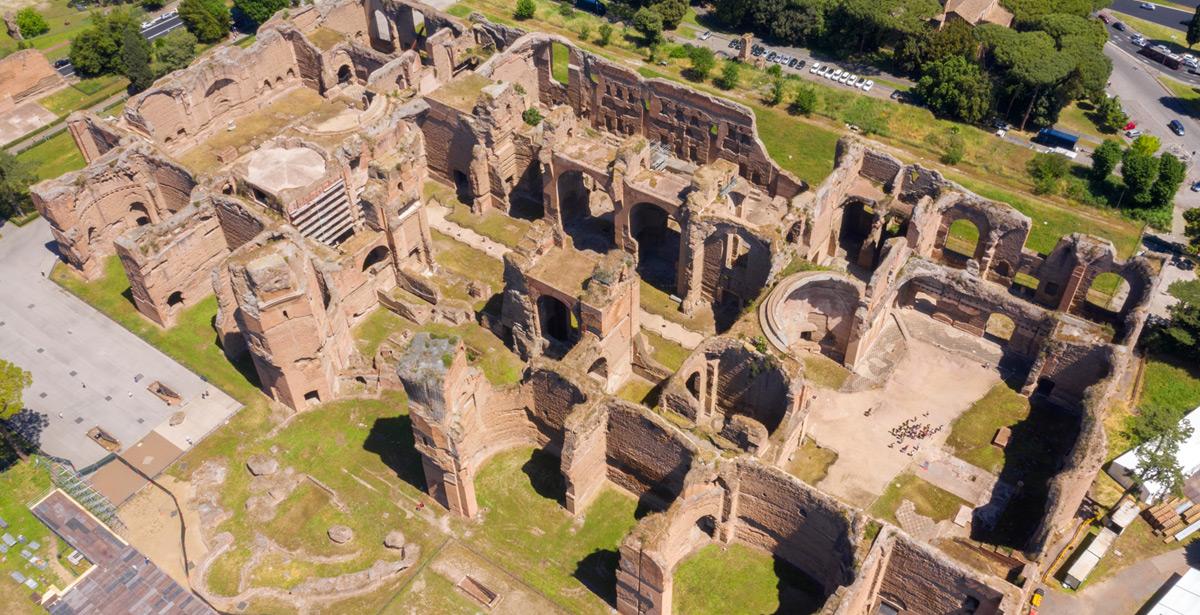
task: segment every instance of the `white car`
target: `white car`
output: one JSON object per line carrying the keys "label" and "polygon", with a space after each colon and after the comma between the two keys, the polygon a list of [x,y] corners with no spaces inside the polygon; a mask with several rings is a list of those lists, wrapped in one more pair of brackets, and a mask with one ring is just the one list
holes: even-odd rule
{"label": "white car", "polygon": [[861,89],[865,92],[869,92],[873,88],[874,84],[873,80],[868,79],[862,84]]}
{"label": "white car", "polygon": [[816,74],[824,68],[820,63],[814,62],[809,70],[810,74]]}
{"label": "white car", "polygon": [[827,76],[832,80],[838,80],[846,72],[842,69],[838,69]]}
{"label": "white car", "polygon": [[854,82],[858,79],[856,75],[851,74],[843,76],[840,80],[839,79],[840,83],[849,85],[849,84]]}
{"label": "white car", "polygon": [[705,40],[709,39],[712,35],[711,31],[705,31],[698,36],[699,40]]}

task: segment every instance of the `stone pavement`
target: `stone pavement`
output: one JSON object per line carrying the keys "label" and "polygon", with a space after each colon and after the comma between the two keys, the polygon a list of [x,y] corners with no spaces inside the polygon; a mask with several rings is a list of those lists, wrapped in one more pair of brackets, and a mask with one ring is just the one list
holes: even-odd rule
{"label": "stone pavement", "polygon": [[1129,615],[1137,612],[1175,574],[1182,574],[1188,567],[1184,548],[1179,549],[1139,562],[1117,572],[1115,576],[1094,585],[1085,583],[1082,591],[1072,594],[1048,587],[1040,612],[1044,615],[1076,615],[1086,613],[1092,615]]}
{"label": "stone pavement", "polygon": [[[104,457],[108,452],[86,436],[89,429],[99,426],[119,440],[124,451],[133,447],[156,428],[167,441],[184,451],[240,408],[240,404],[113,321],[58,286],[46,277],[55,261],[48,224],[40,218],[22,228],[6,224],[0,228],[0,285],[10,290],[0,294],[0,357],[19,365],[33,374],[33,385],[24,395],[29,415],[45,423],[40,436],[41,447],[46,453],[68,459],[80,470]],[[183,397],[181,406],[170,407],[146,389],[156,379]],[[186,420],[176,428],[168,426],[170,417],[177,411],[186,412]]]}
{"label": "stone pavement", "polygon": [[943,447],[930,447],[927,452],[923,449],[922,454],[924,458],[916,467],[916,475],[930,483],[963,499],[977,506],[985,504],[990,500],[992,489],[996,482],[996,477],[987,472],[952,455]]}
{"label": "stone pavement", "polygon": [[904,499],[900,504],[895,512],[898,524],[907,533],[922,540],[932,540],[936,534],[936,524],[932,519],[916,512],[914,504],[910,500]]}

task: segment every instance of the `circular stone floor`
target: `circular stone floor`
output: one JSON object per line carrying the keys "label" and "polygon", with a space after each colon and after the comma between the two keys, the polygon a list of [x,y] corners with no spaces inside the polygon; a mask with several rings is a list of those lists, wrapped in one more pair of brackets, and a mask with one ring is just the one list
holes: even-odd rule
{"label": "circular stone floor", "polygon": [[307,147],[264,147],[250,154],[247,163],[247,179],[262,188],[276,193],[286,190],[306,186],[321,178],[325,173],[325,161],[319,153]]}

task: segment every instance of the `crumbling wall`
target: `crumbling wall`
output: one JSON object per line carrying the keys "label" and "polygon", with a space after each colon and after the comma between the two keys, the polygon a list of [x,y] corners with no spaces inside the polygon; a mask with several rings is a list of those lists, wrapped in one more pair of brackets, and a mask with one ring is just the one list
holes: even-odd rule
{"label": "crumbling wall", "polygon": [[641,500],[660,508],[674,500],[683,488],[684,480],[697,451],[694,445],[677,429],[645,408],[614,399],[604,401],[604,409],[608,414],[606,459],[608,480],[639,496]]}

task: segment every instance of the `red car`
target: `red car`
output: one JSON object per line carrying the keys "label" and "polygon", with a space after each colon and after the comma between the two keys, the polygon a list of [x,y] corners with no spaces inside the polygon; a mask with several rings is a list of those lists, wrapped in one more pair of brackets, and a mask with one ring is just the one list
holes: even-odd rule
{"label": "red car", "polygon": [[1130,121],[1124,126],[1123,130],[1132,130],[1137,127],[1136,126],[1136,122],[1132,121]]}

